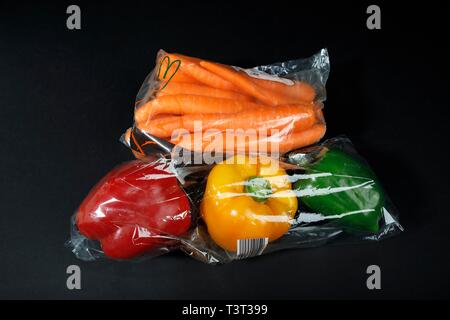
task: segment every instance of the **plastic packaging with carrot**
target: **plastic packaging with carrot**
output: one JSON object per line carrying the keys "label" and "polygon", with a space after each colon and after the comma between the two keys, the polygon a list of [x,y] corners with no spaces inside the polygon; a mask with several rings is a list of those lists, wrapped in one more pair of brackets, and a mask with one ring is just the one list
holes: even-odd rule
{"label": "plastic packaging with carrot", "polygon": [[[245,69],[175,53],[168,53],[162,50],[158,53],[155,68],[144,83],[138,95],[134,115],[135,123],[129,132],[135,139],[123,139],[140,157],[152,153],[163,141],[181,148],[197,152],[202,152],[211,147],[212,140],[220,140],[224,143],[214,146],[214,151],[226,154],[237,152],[261,154],[260,145],[269,153],[282,153],[318,142],[325,135],[326,129],[322,108],[325,97],[325,85],[329,70],[328,52],[324,49],[309,59],[297,60]],[[225,133],[235,141],[232,146],[227,142]],[[247,139],[236,139],[241,135],[245,135]],[[195,140],[195,144],[193,133],[197,133]]]}

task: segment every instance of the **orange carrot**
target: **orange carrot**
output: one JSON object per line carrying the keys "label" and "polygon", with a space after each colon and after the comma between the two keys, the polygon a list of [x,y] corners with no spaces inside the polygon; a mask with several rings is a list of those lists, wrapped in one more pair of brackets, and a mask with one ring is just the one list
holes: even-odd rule
{"label": "orange carrot", "polygon": [[213,146],[214,141],[218,141],[220,143],[216,147],[216,151],[222,152],[223,151],[231,151],[240,150],[252,143],[258,141],[259,135],[255,134],[245,134],[241,133],[227,134],[224,132],[212,132],[210,133],[202,133],[201,140],[194,140],[197,138],[194,133],[184,134],[169,138],[170,142],[181,148],[184,148],[190,150],[202,152],[209,149],[210,151]]}
{"label": "orange carrot", "polygon": [[249,77],[239,72],[228,66],[212,62],[206,61],[201,61],[200,65],[206,69],[216,74],[226,80],[230,82],[239,89],[243,92],[256,98],[262,102],[271,105],[276,105],[272,98],[257,85],[250,80]]}
{"label": "orange carrot", "polygon": [[180,61],[180,66],[179,70],[184,74],[193,79],[198,83],[202,83],[208,86],[215,88],[226,90],[232,90],[236,91],[236,88],[229,82],[225,80],[213,73],[205,69],[199,65],[200,59],[189,57],[179,54],[166,54],[172,61]]}
{"label": "orange carrot", "polygon": [[172,60],[176,60],[177,59],[184,61],[185,63],[189,62],[190,63],[196,63],[198,64],[201,60],[201,59],[184,55],[183,54],[175,53],[167,53],[169,54],[166,54],[170,56]]}
{"label": "orange carrot", "polygon": [[139,123],[139,128],[153,135],[161,137],[171,136],[174,131],[181,128],[191,132],[195,130],[200,130],[204,131],[212,129],[218,130],[224,132],[228,129],[231,130],[244,130],[251,129],[255,131],[262,131],[283,130],[284,134],[305,129],[310,127],[316,122],[315,109],[313,105],[285,105],[274,108],[261,107],[242,111],[238,114],[190,114],[182,116],[170,116],[158,119],[151,120],[146,123]]}
{"label": "orange carrot", "polygon": [[295,132],[289,135],[285,135],[278,137],[279,139],[270,136],[271,141],[278,141],[279,145],[279,152],[283,153],[313,144],[319,141],[325,134],[326,130],[326,126],[323,124],[315,124],[310,128],[303,131]]}
{"label": "orange carrot", "polygon": [[170,83],[164,88],[158,92],[158,96],[170,95],[181,94],[188,94],[205,96],[238,100],[246,101],[250,101],[254,100],[251,97],[232,91],[213,88],[201,84],[181,83],[173,82],[175,83]]}
{"label": "orange carrot", "polygon": [[299,101],[311,102],[315,99],[316,93],[313,87],[309,84],[305,82],[298,81],[294,81],[294,84],[290,85],[285,84],[280,82],[250,77],[251,81],[263,88],[268,90],[282,94],[293,98]]}
{"label": "orange carrot", "polygon": [[303,100],[292,96],[288,95],[283,91],[277,91],[261,87],[252,80],[253,78],[248,75],[244,72],[236,70],[228,66],[216,63],[201,60],[200,65],[206,69],[229,81],[243,92],[254,97],[263,103],[273,106],[284,104],[291,104],[301,102]]}
{"label": "orange carrot", "polygon": [[193,95],[179,94],[181,95],[166,95],[152,100],[135,110],[135,120],[140,123],[149,121],[153,117],[159,114],[165,113],[174,114],[200,114],[217,113],[221,114],[232,113],[236,113],[245,110],[257,108],[261,108],[260,104],[250,102],[227,99]]}
{"label": "orange carrot", "polygon": [[184,69],[189,76],[202,83],[208,86],[219,89],[227,90],[238,91],[234,85],[228,81],[227,81],[213,73],[205,69],[197,64],[189,63],[184,66]]}
{"label": "orange carrot", "polygon": [[[216,147],[222,147],[222,152],[259,152],[264,151],[268,153],[276,152],[283,153],[313,144],[317,142],[324,136],[326,129],[325,125],[321,124],[316,124],[306,130],[292,133],[287,135],[275,136],[260,139],[257,135],[235,135],[233,140],[227,140],[225,133],[221,132],[202,136],[202,141],[194,141],[194,134],[192,133],[176,137],[170,141],[179,147],[195,151],[202,152],[209,149],[210,151],[214,144],[214,139],[218,139],[222,143],[216,144]],[[231,146],[226,143],[231,141]]]}
{"label": "orange carrot", "polygon": [[293,132],[289,134],[280,134],[261,139],[250,139],[245,144],[237,145],[234,151],[255,152],[259,152],[264,151],[269,153],[276,152],[283,153],[313,144],[317,142],[324,136],[326,129],[325,125],[321,124],[316,124],[306,130]]}
{"label": "orange carrot", "polygon": [[182,127],[180,126],[181,116],[175,116],[169,115],[167,116],[154,118],[148,121],[144,121],[136,122],[136,126],[142,131],[144,131],[150,134],[161,138],[170,137],[174,131]]}
{"label": "orange carrot", "polygon": [[161,58],[160,62],[160,66],[157,66],[157,75],[159,80],[165,82],[179,82],[194,83],[198,83],[197,81],[188,75],[186,73],[181,67],[181,61],[177,61],[176,57],[170,55],[166,55]]}

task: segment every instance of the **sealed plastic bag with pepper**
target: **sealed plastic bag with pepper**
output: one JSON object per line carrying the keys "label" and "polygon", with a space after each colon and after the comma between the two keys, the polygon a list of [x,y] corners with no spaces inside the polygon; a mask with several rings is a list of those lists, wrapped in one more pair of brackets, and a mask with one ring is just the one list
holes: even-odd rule
{"label": "sealed plastic bag with pepper", "polygon": [[204,195],[201,205],[201,215],[205,224],[198,224],[189,237],[190,245],[183,248],[186,252],[207,263],[220,263],[265,254],[283,249],[312,247],[332,243],[347,243],[360,240],[375,241],[394,235],[403,229],[397,219],[397,213],[372,170],[358,155],[348,139],[342,137],[329,140],[320,145],[290,152],[278,162],[274,158],[264,164],[260,156],[260,161],[251,162],[252,158],[241,156],[235,157],[214,166],[208,176]]}
{"label": "sealed plastic bag with pepper", "polygon": [[290,221],[294,216],[297,210],[297,198],[291,188],[291,184],[285,170],[279,167],[278,161],[268,158],[251,158],[244,156],[236,156],[216,165],[209,175],[203,200],[201,206],[201,212],[211,238],[222,248],[231,251],[236,251],[238,240],[266,238],[270,241],[278,239],[290,229]]}
{"label": "sealed plastic bag with pepper", "polygon": [[290,152],[279,160],[260,156],[236,155],[214,165],[192,165],[178,164],[162,159],[151,162],[134,161],[119,167],[106,176],[91,192],[80,206],[72,225],[73,229],[69,244],[78,258],[92,260],[104,256],[122,259],[159,254],[180,248],[189,255],[207,263],[223,263],[286,249],[313,247],[330,243],[345,243],[359,241],[376,241],[395,234],[402,229],[397,218],[397,213],[372,170],[358,155],[349,140],[345,138],[335,138],[316,146]]}
{"label": "sealed plastic bag with pepper", "polygon": [[372,170],[365,164],[353,156],[337,148],[324,148],[320,150],[322,154],[312,163],[306,165],[306,170],[313,178],[298,181],[295,185],[298,194],[302,202],[310,208],[327,216],[334,216],[339,217],[339,223],[349,230],[354,230],[374,232],[378,231],[384,203],[384,193],[377,178]]}
{"label": "sealed plastic bag with pepper", "polygon": [[105,255],[111,258],[122,259],[129,259],[159,249],[167,249],[177,243],[177,237],[181,236],[186,233],[190,226],[191,218],[190,203],[184,191],[179,187],[176,177],[169,171],[164,163],[147,163],[139,161],[130,161],[119,166],[106,175],[90,192],[81,204],[76,214],[76,226],[80,233],[89,239],[98,240]]}

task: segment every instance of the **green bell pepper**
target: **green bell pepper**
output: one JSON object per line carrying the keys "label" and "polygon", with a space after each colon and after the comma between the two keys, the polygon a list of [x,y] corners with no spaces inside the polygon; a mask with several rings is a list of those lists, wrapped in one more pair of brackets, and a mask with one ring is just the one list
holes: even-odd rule
{"label": "green bell pepper", "polygon": [[296,182],[294,187],[299,195],[300,201],[312,210],[325,216],[338,215],[340,224],[348,231],[360,231],[377,232],[379,228],[379,222],[384,204],[384,193],[373,171],[365,164],[340,149],[326,149],[324,153],[318,161],[306,166],[306,173],[312,175],[311,178],[303,179]]}

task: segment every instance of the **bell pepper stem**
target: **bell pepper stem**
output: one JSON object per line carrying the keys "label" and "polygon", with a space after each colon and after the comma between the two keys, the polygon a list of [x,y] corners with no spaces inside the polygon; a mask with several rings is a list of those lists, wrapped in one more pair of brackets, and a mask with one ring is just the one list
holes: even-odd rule
{"label": "bell pepper stem", "polygon": [[273,192],[270,182],[268,180],[258,176],[256,176],[248,179],[245,183],[245,193],[246,193],[250,196],[257,202],[261,202],[263,203],[267,201],[267,200]]}

